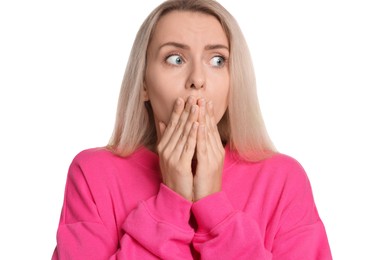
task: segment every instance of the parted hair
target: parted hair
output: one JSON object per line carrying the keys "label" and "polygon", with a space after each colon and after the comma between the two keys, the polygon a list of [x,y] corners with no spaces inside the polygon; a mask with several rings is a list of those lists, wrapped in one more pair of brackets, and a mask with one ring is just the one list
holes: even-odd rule
{"label": "parted hair", "polygon": [[230,84],[227,110],[218,124],[218,128],[221,136],[222,142],[227,145],[243,159],[250,161],[256,161],[266,158],[276,152],[267,132],[261,113],[257,95],[255,75],[250,53],[245,39],[235,19],[221,4],[213,0],[169,0],[162,3],[150,13],[141,26],[134,41],[123,79],[118,102],[115,126],[112,136],[107,147],[116,154],[123,156],[128,156],[142,146],[154,147],[157,137],[152,108],[142,97],[142,91],[146,67],[147,50],[158,21],[169,12],[176,11],[199,12],[214,16],[221,24],[228,38],[230,51],[229,62]]}

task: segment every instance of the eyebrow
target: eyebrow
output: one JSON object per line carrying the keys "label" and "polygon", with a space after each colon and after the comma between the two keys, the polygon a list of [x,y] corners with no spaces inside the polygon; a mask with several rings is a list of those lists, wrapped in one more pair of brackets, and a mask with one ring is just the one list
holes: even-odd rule
{"label": "eyebrow", "polygon": [[[171,46],[182,49],[189,50],[190,50],[190,47],[187,45],[181,43],[175,42],[167,42],[163,44],[158,48],[160,49],[166,46]],[[209,44],[211,45],[206,45],[204,49],[206,50],[223,49],[227,49],[229,52],[229,48],[225,45],[221,44]]]}

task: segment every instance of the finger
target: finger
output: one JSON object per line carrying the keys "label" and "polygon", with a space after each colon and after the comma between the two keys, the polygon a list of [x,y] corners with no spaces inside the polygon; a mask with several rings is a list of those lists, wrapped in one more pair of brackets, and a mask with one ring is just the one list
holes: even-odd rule
{"label": "finger", "polygon": [[193,122],[187,139],[185,145],[183,146],[183,150],[180,158],[182,162],[183,161],[191,161],[194,155],[197,141],[197,134],[199,126],[199,123],[197,122]]}
{"label": "finger", "polygon": [[166,125],[162,122],[160,120],[159,125],[159,138],[162,139],[162,137],[166,128]]}
{"label": "finger", "polygon": [[206,159],[207,155],[207,148],[206,137],[206,133],[205,124],[201,123],[199,123],[199,125],[197,135],[197,155],[197,159],[198,161],[202,161]]}
{"label": "finger", "polygon": [[205,155],[201,158],[199,159],[205,160],[210,152],[211,155],[215,154],[211,152],[214,150],[211,148],[218,149],[218,146],[215,139],[213,131],[211,129],[211,123],[206,110],[206,102],[204,98],[198,100],[198,104],[200,108],[199,119],[200,125],[202,126],[201,131],[201,135],[197,137],[201,138],[199,143],[197,139],[197,150],[200,145],[200,149],[201,153],[205,153]]}
{"label": "finger", "polygon": [[183,130],[178,139],[178,141],[175,147],[175,151],[181,156],[185,149],[185,145],[190,145],[186,142],[189,142],[189,139],[192,133],[190,132],[193,130],[193,126],[195,127],[194,123],[196,123],[198,116],[198,110],[199,110],[197,105],[193,105],[191,109],[187,120],[183,128]]}
{"label": "finger", "polygon": [[206,102],[204,98],[200,98],[202,99],[198,99],[197,103],[199,107],[199,116],[198,120],[200,124],[206,124]]}
{"label": "finger", "polygon": [[193,105],[195,105],[197,101],[195,97],[193,96],[189,96],[186,100],[185,110],[186,112],[190,112],[190,108],[191,109]]}
{"label": "finger", "polygon": [[222,142],[220,134],[218,130],[217,124],[215,119],[214,116],[214,110],[213,103],[214,102],[210,101],[207,104],[207,113],[206,117],[207,119],[207,123],[209,127],[209,129],[213,134],[215,141],[216,145],[218,145],[218,147],[222,147]]}
{"label": "finger", "polygon": [[[174,150],[177,145],[178,144],[181,138],[183,140],[188,134],[191,126],[190,117],[191,113],[193,116],[194,112],[192,113],[191,112],[192,108],[196,102],[195,98],[191,96],[191,97],[188,98],[185,108],[182,113],[181,117],[180,117],[176,126],[169,140],[168,144],[168,148],[172,150]],[[187,129],[185,129],[185,127],[188,122]],[[182,152],[182,149],[178,150]]]}
{"label": "finger", "polygon": [[163,133],[160,142],[164,144],[165,145],[169,142],[170,138],[175,130],[182,112],[184,109],[184,100],[181,98],[177,98],[176,102],[175,102],[173,110],[171,116],[170,120]]}
{"label": "finger", "polygon": [[195,97],[191,96],[189,96],[186,102],[185,107],[182,113],[178,123],[177,128],[179,128],[179,130],[183,130],[183,128],[187,122],[189,118],[192,111],[191,111],[193,107],[196,103],[196,101]]}

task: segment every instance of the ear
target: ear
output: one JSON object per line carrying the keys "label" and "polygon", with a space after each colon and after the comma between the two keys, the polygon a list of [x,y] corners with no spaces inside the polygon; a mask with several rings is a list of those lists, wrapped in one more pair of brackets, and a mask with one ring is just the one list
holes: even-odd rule
{"label": "ear", "polygon": [[143,101],[149,101],[149,97],[145,81],[144,80],[143,86],[141,92],[141,94]]}

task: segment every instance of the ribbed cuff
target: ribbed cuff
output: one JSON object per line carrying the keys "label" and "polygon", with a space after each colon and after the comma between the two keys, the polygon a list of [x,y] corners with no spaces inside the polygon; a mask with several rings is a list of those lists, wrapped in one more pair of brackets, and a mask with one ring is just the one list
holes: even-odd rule
{"label": "ribbed cuff", "polygon": [[224,192],[218,192],[201,199],[194,203],[192,207],[192,211],[197,222],[198,228],[197,232],[202,233],[206,233],[210,231],[215,227],[221,223],[231,215],[235,212],[234,208]]}
{"label": "ribbed cuff", "polygon": [[161,183],[158,195],[150,199],[145,202],[147,208],[153,217],[157,218],[159,221],[163,221],[177,226],[184,229],[191,229],[188,223],[190,218],[190,212],[192,203],[184,198],[180,195],[169,188],[165,185]]}

